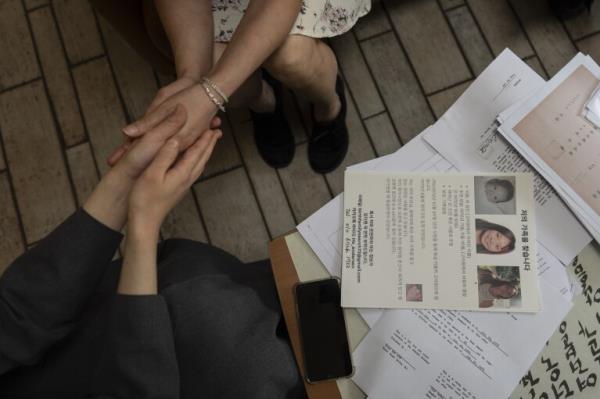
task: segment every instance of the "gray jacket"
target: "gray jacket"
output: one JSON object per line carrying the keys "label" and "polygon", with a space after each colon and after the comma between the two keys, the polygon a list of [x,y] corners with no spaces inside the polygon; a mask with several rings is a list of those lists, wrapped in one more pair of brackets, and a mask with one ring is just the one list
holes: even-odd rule
{"label": "gray jacket", "polygon": [[305,393],[286,334],[269,262],[245,264],[219,249],[188,240],[168,240],[159,245],[158,256],[159,295],[129,296],[116,294],[121,261],[110,262],[123,236],[100,223],[80,209],[34,247],[15,260],[0,279],[0,398],[213,398],[281,398],[304,397]]}

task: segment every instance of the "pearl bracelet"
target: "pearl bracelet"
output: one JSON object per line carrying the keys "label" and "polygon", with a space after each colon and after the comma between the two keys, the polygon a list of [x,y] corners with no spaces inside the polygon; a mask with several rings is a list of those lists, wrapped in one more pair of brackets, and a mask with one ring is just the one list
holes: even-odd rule
{"label": "pearl bracelet", "polygon": [[225,106],[224,105],[222,101],[216,97],[212,91],[213,88],[207,83],[203,81],[201,84],[205,91],[207,95],[210,99],[222,112],[226,112]]}
{"label": "pearl bracelet", "polygon": [[224,93],[212,80],[207,77],[203,77],[202,79],[203,83],[205,83],[209,85],[212,89],[216,91],[219,96],[223,99],[224,103],[225,104],[229,102],[228,98]]}

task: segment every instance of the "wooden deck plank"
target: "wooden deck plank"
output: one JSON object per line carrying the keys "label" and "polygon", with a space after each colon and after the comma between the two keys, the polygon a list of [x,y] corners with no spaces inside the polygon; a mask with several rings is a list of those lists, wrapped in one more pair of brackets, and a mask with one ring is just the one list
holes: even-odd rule
{"label": "wooden deck plank", "polygon": [[463,4],[464,4],[464,0],[440,0],[440,4],[443,9],[446,10],[457,7]]}
{"label": "wooden deck plank", "polygon": [[562,25],[554,16],[550,10],[546,0],[531,0],[527,1],[510,1],[516,11],[536,51],[537,55],[547,71],[552,76],[559,70],[576,54],[576,50]]}
{"label": "wooden deck plank", "polygon": [[366,15],[359,19],[353,30],[358,40],[362,40],[387,31],[391,30],[391,26],[388,20],[388,17],[383,9],[380,0],[375,2],[373,2],[371,11]]}
{"label": "wooden deck plank", "polygon": [[462,94],[469,86],[472,82],[466,82],[464,83],[435,94],[428,97],[429,103],[430,103],[435,114],[436,118],[440,118],[446,111]]}
{"label": "wooden deck plank", "polygon": [[99,180],[98,175],[89,143],[86,142],[70,148],[66,150],[67,159],[77,197],[77,202],[79,206],[83,205],[98,183]]}
{"label": "wooden deck plank", "polygon": [[323,176],[315,173],[310,167],[307,152],[307,144],[302,144],[297,147],[294,159],[288,167],[279,170],[282,182],[290,203],[293,212],[297,221],[301,222],[329,201],[331,197]]}
{"label": "wooden deck plank", "polygon": [[600,33],[584,39],[577,42],[578,49],[582,52],[589,55],[594,59],[596,63],[600,63]]}
{"label": "wooden deck plank", "polygon": [[242,164],[238,149],[235,142],[232,129],[230,123],[224,115],[220,115],[222,122],[221,129],[223,133],[223,137],[218,141],[211,157],[207,164],[203,175],[205,179],[216,174],[236,168]]}
{"label": "wooden deck plank", "polygon": [[368,132],[374,145],[377,156],[383,156],[394,152],[399,149],[401,145],[390,118],[387,112],[386,112],[367,119],[364,122]]}
{"label": "wooden deck plank", "polygon": [[0,204],[3,204],[0,207],[0,237],[3,237],[0,241],[0,274],[1,276],[11,262],[24,251],[24,247],[17,214],[11,193],[8,177],[6,173],[0,173]]}
{"label": "wooden deck plank", "polygon": [[471,74],[454,38],[441,9],[435,0],[403,1],[386,0],[384,3],[396,30],[420,81],[426,93],[434,92],[470,78]]}
{"label": "wooden deck plank", "polygon": [[73,70],[73,74],[82,109],[83,116],[87,127],[91,145],[101,176],[109,169],[106,160],[112,151],[122,143],[123,137],[121,130],[126,124],[126,120],[106,58],[103,57],[77,67]]}
{"label": "wooden deck plank", "polygon": [[[75,210],[75,203],[50,108],[42,82],[37,81],[0,95],[0,124],[8,162],[28,244],[41,239]],[[26,117],[22,112],[27,109]]]}
{"label": "wooden deck plank", "polygon": [[94,16],[91,4],[87,1],[75,0],[54,0],[52,3],[60,31],[65,45],[67,56],[71,64],[79,63],[90,58],[99,56],[104,52],[99,31]]}
{"label": "wooden deck plank", "polygon": [[36,58],[35,52],[23,6],[19,0],[5,0],[0,2],[0,90],[40,77],[40,73]]}
{"label": "wooden deck plank", "polygon": [[296,224],[292,213],[290,209],[282,186],[277,174],[276,170],[267,165],[260,156],[256,147],[253,137],[253,129],[252,122],[244,116],[245,112],[237,110],[229,114],[237,143],[239,147],[260,207],[263,211],[266,223],[271,237],[276,237],[284,234],[292,230]]}
{"label": "wooden deck plank", "polygon": [[346,90],[347,108],[346,125],[347,125],[349,137],[349,146],[347,155],[340,166],[332,172],[325,175],[334,196],[344,191],[344,174],[346,167],[358,163],[374,158],[375,154],[354,103]]}
{"label": "wooden deck plank", "polygon": [[143,116],[157,93],[158,87],[152,67],[138,55],[122,37],[100,16],[99,19],[102,33],[105,40],[109,58],[113,68],[117,82],[125,104],[128,115],[131,120],[136,120]]}
{"label": "wooden deck plank", "polygon": [[24,3],[27,10],[30,10],[39,7],[49,4],[49,1],[51,0],[24,0]]}
{"label": "wooden deck plank", "polygon": [[494,54],[497,55],[502,52],[505,48],[509,48],[521,58],[532,56],[534,52],[513,11],[507,1],[489,0],[468,0],[468,4]]}
{"label": "wooden deck plank", "polygon": [[190,190],[167,216],[164,221],[161,227],[161,233],[164,239],[175,238],[183,238],[207,243],[208,239],[195,200]]}
{"label": "wooden deck plank", "polygon": [[464,52],[466,58],[473,72],[477,76],[482,72],[493,59],[492,54],[481,33],[471,13],[467,7],[458,7],[447,12],[447,16],[461,46]]}
{"label": "wooden deck plank", "polygon": [[31,12],[29,16],[45,80],[47,85],[50,98],[54,108],[64,142],[67,147],[85,141],[85,131],[72,80],[62,47],[56,26],[51,11],[47,6]]}
{"label": "wooden deck plank", "polygon": [[345,34],[331,40],[332,45],[338,59],[339,66],[345,78],[351,92],[354,93],[360,115],[364,118],[381,112],[385,110],[384,105],[380,97],[355,38],[352,34]]}
{"label": "wooden deck plank", "polygon": [[388,110],[402,141],[406,142],[419,133],[433,122],[433,117],[416,79],[404,54],[393,33],[390,32],[362,42],[361,45]]}
{"label": "wooden deck plank", "polygon": [[597,2],[591,6],[591,14],[586,12],[572,19],[565,21],[565,25],[574,41],[586,36],[599,32],[600,32],[600,6]]}
{"label": "wooden deck plank", "polygon": [[245,263],[267,258],[268,254],[267,245],[270,239],[265,226],[257,203],[253,195],[252,189],[245,172],[243,168],[239,168],[194,185],[194,189],[206,224],[206,228],[212,244],[239,257]]}
{"label": "wooden deck plank", "polygon": [[542,78],[547,79],[548,79],[548,77],[539,60],[537,57],[531,57],[524,61],[528,64],[528,65],[538,73]]}
{"label": "wooden deck plank", "polygon": [[[2,145],[1,141],[0,144],[0,172],[6,169],[6,163],[4,157]],[[1,130],[0,132],[1,134]]]}

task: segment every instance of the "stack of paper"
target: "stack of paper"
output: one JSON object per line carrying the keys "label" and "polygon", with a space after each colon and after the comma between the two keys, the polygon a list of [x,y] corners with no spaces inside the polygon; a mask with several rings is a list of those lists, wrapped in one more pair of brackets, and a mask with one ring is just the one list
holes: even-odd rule
{"label": "stack of paper", "polygon": [[508,141],[556,190],[596,240],[600,240],[600,128],[590,121],[591,116],[588,106],[594,103],[594,93],[600,82],[600,67],[589,57],[578,54],[544,86],[503,120],[499,130]]}
{"label": "stack of paper", "polygon": [[[537,233],[537,255],[540,275],[541,311],[535,314],[522,314],[416,309],[385,310],[358,309],[372,329],[353,354],[356,370],[354,381],[371,397],[472,397],[507,398],[571,306],[573,288],[563,267],[587,245],[591,238],[561,199],[537,174],[534,186]],[[545,82],[513,53],[506,49],[476,80],[440,120],[393,154],[354,166],[350,170],[442,173],[450,171],[503,173],[525,172],[532,174],[534,170],[497,132],[499,114],[509,118],[527,99],[544,87]],[[298,230],[333,275],[341,276],[343,242],[343,197],[341,194],[299,225]]]}
{"label": "stack of paper", "polygon": [[600,128],[600,83],[594,91],[588,102],[586,103],[584,112],[585,118],[592,122],[595,126]]}

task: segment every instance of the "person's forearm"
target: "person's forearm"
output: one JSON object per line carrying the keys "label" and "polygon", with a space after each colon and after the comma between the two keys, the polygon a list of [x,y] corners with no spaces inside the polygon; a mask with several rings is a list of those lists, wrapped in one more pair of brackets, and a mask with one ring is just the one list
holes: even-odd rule
{"label": "person's forearm", "polygon": [[132,219],[128,226],[124,256],[118,289],[118,294],[135,295],[151,295],[157,293],[156,254],[159,231],[159,227],[151,227]]}
{"label": "person's forearm", "polygon": [[172,48],[178,78],[188,77],[198,81],[201,77],[209,72],[213,64],[213,39],[214,33],[211,0],[155,0],[156,8]]}
{"label": "person's forearm", "polygon": [[84,210],[101,223],[115,231],[120,231],[126,223],[127,215],[128,199],[131,189],[133,181],[123,173],[116,167],[106,174],[83,205]]}
{"label": "person's forearm", "polygon": [[281,45],[289,34],[299,13],[301,0],[250,0],[249,5],[227,48],[211,72],[209,77],[229,96]]}

